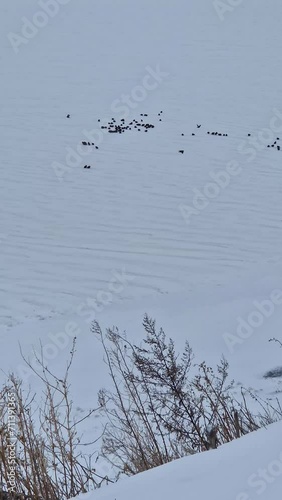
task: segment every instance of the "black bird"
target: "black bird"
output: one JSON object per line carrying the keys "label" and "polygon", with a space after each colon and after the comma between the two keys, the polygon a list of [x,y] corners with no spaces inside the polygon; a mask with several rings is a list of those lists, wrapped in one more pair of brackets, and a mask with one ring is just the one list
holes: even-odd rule
{"label": "black bird", "polygon": [[98,122],[100,122],[100,119],[98,119]]}
{"label": "black bird", "polygon": [[276,139],[276,140],[280,140],[278,136]]}
{"label": "black bird", "polygon": [[95,146],[96,149],[99,149],[98,146]]}
{"label": "black bird", "polygon": [[209,130],[207,133],[208,134],[210,134]]}
{"label": "black bird", "polygon": [[184,133],[180,134],[183,136],[184,136]]}
{"label": "black bird", "polygon": [[194,132],[193,134],[192,132],[192,136],[195,136]]}
{"label": "black bird", "polygon": [[70,114],[69,114],[65,117],[70,118]]}
{"label": "black bird", "polygon": [[91,144],[89,141],[88,143],[89,147]]}
{"label": "black bird", "polygon": [[183,154],[184,152],[184,150],[179,150],[179,153]]}
{"label": "black bird", "polygon": [[248,133],[248,137],[252,136],[250,135],[252,134]]}
{"label": "black bird", "polygon": [[85,145],[86,147],[87,143],[86,141],[82,141],[82,145]]}
{"label": "black bird", "polygon": [[270,146],[271,145],[267,145],[268,149]]}
{"label": "black bird", "polygon": [[197,128],[200,128],[201,126],[201,124],[197,124]]}
{"label": "black bird", "polygon": [[277,149],[279,152],[280,150],[280,146],[278,144]]}

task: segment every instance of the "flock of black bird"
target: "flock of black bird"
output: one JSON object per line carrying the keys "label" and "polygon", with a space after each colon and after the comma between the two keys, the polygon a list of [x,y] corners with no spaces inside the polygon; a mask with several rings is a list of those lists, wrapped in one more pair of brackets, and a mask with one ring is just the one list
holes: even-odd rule
{"label": "flock of black bird", "polygon": [[[147,113],[141,113],[139,120],[133,119],[127,123],[123,117],[120,121],[120,123],[113,117],[106,125],[102,125],[100,128],[105,130],[109,133],[121,134],[127,131],[135,130],[139,132],[144,131],[146,134],[150,129],[154,129],[156,127],[151,123],[147,121],[148,115]],[[82,141],[82,146],[94,146],[96,150],[100,148],[94,143],[87,141]],[[163,121],[161,118],[163,111],[158,112],[159,121]],[[92,167],[89,165],[84,165],[83,169],[89,169]],[[70,114],[66,114],[66,118],[71,118]],[[102,122],[98,118],[98,123]]]}
{"label": "flock of black bird", "polygon": [[[143,118],[138,120],[133,119],[133,120],[126,124],[125,119],[121,119],[119,124],[113,117],[112,119],[107,125],[103,126],[101,126],[101,129],[104,129],[108,131],[108,133],[117,133],[121,134],[127,131],[129,131],[135,129],[139,132],[143,130],[147,133],[149,129],[155,128],[156,127],[152,124],[147,122]],[[140,117],[148,117],[148,114],[140,114]],[[98,122],[100,121],[99,119]]]}
{"label": "flock of black bird", "polygon": [[273,144],[269,145],[267,145],[268,148],[272,147],[274,148],[275,146],[277,150],[280,151],[281,148],[280,145],[277,144],[277,141],[281,140],[279,139],[281,138],[277,137]]}
{"label": "flock of black bird", "polygon": [[[227,133],[217,132],[214,131],[214,132],[207,131],[206,134],[214,136],[228,137],[228,135]],[[271,148],[277,147],[275,148],[279,151],[281,150],[281,146],[277,144],[277,140],[278,142],[280,139],[278,136],[275,141],[271,144],[267,145],[267,148]],[[184,149],[177,150],[180,154],[184,154]],[[197,123],[197,127],[198,129],[202,126],[198,124]],[[250,137],[251,137],[251,133],[248,133],[247,136]],[[194,132],[190,135],[194,136],[196,135]],[[181,136],[184,136],[184,133],[181,133]]]}
{"label": "flock of black bird", "polygon": [[[114,117],[106,125],[102,125],[101,129],[107,130],[109,134],[110,133],[121,134],[127,131],[135,130],[139,132],[143,131],[147,133],[149,129],[154,129],[156,126],[150,123],[146,119],[149,115],[145,113],[141,113],[138,120],[134,119],[127,123],[124,118],[121,119],[119,124]],[[207,131],[206,134],[208,135],[222,137],[228,137],[228,134],[226,133],[214,131]],[[268,144],[266,148],[275,147],[279,152],[281,148],[276,142],[280,140],[278,136],[273,144]],[[92,142],[86,141],[82,141],[82,146],[95,146],[95,150],[100,148]],[[163,111],[160,111],[157,116],[159,117],[159,121],[162,121],[162,117]],[[89,169],[92,167],[89,165],[85,165],[83,169]],[[184,154],[184,149],[177,150],[180,154]],[[201,129],[201,124],[196,124],[197,129]],[[66,118],[70,118],[70,114],[67,114]],[[192,136],[196,136],[195,132],[192,132]],[[182,138],[186,134],[181,133]],[[250,132],[246,136],[251,137]],[[98,120],[99,124],[101,121],[99,118]]]}
{"label": "flock of black bird", "polygon": [[[213,132],[208,131],[206,132],[208,135],[217,136],[228,137],[228,134],[226,133],[217,132],[213,131]],[[180,154],[184,154],[184,149],[177,150]],[[197,129],[199,129],[201,128],[201,124],[196,124]],[[196,133],[192,132],[191,136],[196,136]],[[186,134],[182,133],[181,134],[182,137]]]}
{"label": "flock of black bird", "polygon": [[96,150],[97,149],[99,149],[97,145],[96,147],[95,145],[96,144],[92,142],[92,143],[88,141],[89,142],[85,141],[82,141],[82,145],[87,146],[87,145],[90,146],[95,146]]}
{"label": "flock of black bird", "polygon": [[208,131],[207,134],[218,136],[220,136],[227,137],[228,135],[227,133],[211,132]]}

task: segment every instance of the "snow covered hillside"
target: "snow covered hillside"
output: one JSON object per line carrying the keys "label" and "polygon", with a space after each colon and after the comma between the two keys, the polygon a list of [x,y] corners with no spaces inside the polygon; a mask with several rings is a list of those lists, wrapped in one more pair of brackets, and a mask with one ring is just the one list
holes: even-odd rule
{"label": "snow covered hillside", "polygon": [[80,500],[86,499],[95,500],[129,500],[133,498],[137,500],[152,499],[170,500],[174,498],[184,500],[188,498],[204,500],[251,500],[258,498],[265,500],[278,500],[281,496],[282,457],[281,446],[277,439],[277,434],[281,433],[282,427],[280,423],[272,426],[266,430],[262,430],[235,441],[216,450],[181,459],[122,481],[94,493],[80,496]]}
{"label": "snow covered hillside", "polygon": [[[97,390],[108,381],[100,347],[90,332],[91,321],[96,318],[103,327],[117,325],[136,343],[142,338],[142,316],[147,311],[181,347],[186,338],[190,342],[199,361],[215,364],[222,354],[228,359],[232,377],[266,397],[275,399],[281,390],[281,378],[264,379],[266,371],[282,365],[282,351],[268,339],[281,336],[282,306],[282,90],[281,83],[282,5],[280,0],[176,0],[170,1],[88,0],[0,0],[0,86],[1,90],[0,139],[0,366],[5,374],[11,369],[35,387],[35,379],[23,365],[18,342],[28,357],[41,341],[45,361],[56,373],[62,369],[69,352],[73,335],[78,337],[72,384],[74,400],[80,410],[96,405]],[[274,460],[282,460],[276,435],[282,430],[278,425],[213,452],[183,460],[113,487],[100,495],[118,500],[148,495],[152,485],[161,483],[154,498],[189,497],[206,500],[210,491],[217,492],[211,498],[245,500],[255,497],[256,488],[248,486],[248,477]],[[281,476],[269,483],[261,498],[277,500]],[[109,133],[117,125],[124,133]]]}

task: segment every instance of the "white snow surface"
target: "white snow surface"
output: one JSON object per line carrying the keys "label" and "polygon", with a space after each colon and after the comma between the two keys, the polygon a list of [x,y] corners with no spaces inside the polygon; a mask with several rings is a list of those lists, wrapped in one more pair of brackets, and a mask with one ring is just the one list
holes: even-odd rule
{"label": "white snow surface", "polygon": [[[80,301],[107,287],[113,270],[125,269],[136,278],[123,295],[124,300],[138,299],[144,296],[194,290],[211,284],[221,288],[254,272],[260,275],[263,265],[280,259],[281,241],[281,156],[275,151],[264,148],[248,163],[249,155],[238,154],[238,145],[248,136],[268,127],[275,108],[279,109],[282,91],[279,68],[280,20],[280,2],[272,0],[272,9],[262,1],[244,2],[221,23],[211,1],[141,2],[137,5],[129,0],[111,1],[69,1],[44,28],[15,54],[7,37],[10,32],[20,32],[23,14],[28,20],[39,10],[37,2],[17,0],[11,4],[7,0],[1,3],[2,60],[1,69],[1,233],[1,286],[2,324],[10,326],[35,317],[49,318],[68,312]],[[81,159],[81,166],[69,170],[59,182],[52,166],[53,162],[66,163],[67,148],[75,148],[85,138],[82,131],[98,128],[97,119],[114,117],[113,102],[134,89],[147,73],[146,66],[157,67],[168,74],[143,102],[134,102],[135,109],[130,110],[130,119],[146,112],[156,128],[148,134],[128,133],[121,136],[106,134],[98,150]],[[193,188],[203,189],[210,180],[209,172],[224,169],[231,160],[238,161],[243,171],[198,215],[192,215],[190,225],[186,224],[179,210],[181,204],[192,206]],[[229,133],[228,138],[207,137],[208,129]],[[93,165],[89,172],[81,169],[85,162]],[[157,114],[163,109],[163,121],[159,123]],[[203,124],[198,132],[195,123]],[[185,155],[177,154],[183,147]]]}
{"label": "white snow surface", "polygon": [[[227,10],[221,22],[212,0],[141,1],[123,0],[70,0],[59,6],[58,13],[14,52],[9,34],[21,34],[26,17],[30,22],[42,8],[36,0],[0,0],[0,86],[1,90],[0,141],[0,364],[4,379],[9,370],[26,375],[18,343],[28,357],[41,341],[46,361],[55,372],[63,370],[71,345],[72,331],[77,337],[77,350],[73,368],[72,389],[78,412],[96,405],[97,390],[108,381],[100,345],[90,331],[91,320],[97,318],[104,327],[115,325],[127,330],[129,339],[138,343],[142,337],[142,317],[147,311],[181,347],[189,339],[198,360],[215,365],[223,354],[230,362],[230,374],[241,384],[268,398],[276,398],[281,389],[280,379],[264,380],[265,371],[282,365],[281,349],[267,341],[272,337],[281,338],[282,303],[271,303],[266,314],[258,313],[261,304],[282,290],[282,152],[276,149],[279,137],[282,146],[281,27],[282,5],[281,0],[243,0]],[[257,497],[256,488],[248,486],[248,476],[280,457],[280,423],[212,452],[186,458],[96,493],[97,497],[121,500],[145,497],[165,499],[175,495],[180,498],[249,500]],[[145,113],[155,128],[145,133],[132,130],[121,135],[102,133],[101,141],[97,135],[104,118],[120,120],[128,110],[127,123]],[[280,499],[281,472],[260,497],[270,500]],[[214,175],[227,172],[231,161],[236,173],[214,194]],[[100,149],[79,147],[92,129]],[[144,91],[144,80],[159,67],[162,77],[150,81],[156,88]],[[195,205],[195,190],[211,194],[206,207]],[[237,333],[241,321],[249,323],[244,338]],[[67,167],[69,151],[75,152],[75,166]],[[131,96],[132,107],[120,105],[124,95]],[[234,346],[227,342],[227,334],[237,337]],[[36,379],[28,372],[28,381],[36,389]],[[227,137],[212,136],[206,132],[228,133]],[[242,491],[250,496],[235,497]],[[98,432],[98,422],[91,431]],[[275,147],[266,148],[276,140]]]}
{"label": "white snow surface", "polygon": [[79,496],[80,500],[87,498],[95,500],[133,500],[154,499],[169,500],[173,498],[180,500],[190,499],[195,500],[203,500],[207,499],[218,500],[251,500],[258,498],[265,500],[278,500],[281,496],[282,451],[281,444],[277,439],[277,434],[281,433],[282,427],[280,422],[265,430],[264,429],[223,446],[219,449],[184,458],[124,480],[94,493]]}

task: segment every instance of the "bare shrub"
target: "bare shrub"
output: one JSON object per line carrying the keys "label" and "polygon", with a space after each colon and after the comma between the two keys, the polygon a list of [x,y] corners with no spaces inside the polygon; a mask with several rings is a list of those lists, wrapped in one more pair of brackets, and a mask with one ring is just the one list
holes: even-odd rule
{"label": "bare shrub", "polygon": [[103,441],[103,455],[123,473],[134,474],[162,464],[185,455],[211,449],[230,441],[282,417],[280,406],[275,408],[261,401],[255,400],[259,405],[259,411],[254,415],[250,410],[247,403],[247,396],[257,399],[251,394],[243,390],[238,401],[234,396],[234,382],[228,379],[228,362],[223,358],[215,371],[204,362],[198,365],[193,363],[193,351],[187,342],[181,355],[176,353],[174,341],[167,338],[163,330],[156,331],[155,322],[146,315],[143,322],[145,337],[141,346],[134,345],[127,340],[125,333],[121,334],[117,328],[107,329],[105,336],[97,322],[93,323],[92,330],[100,339],[104,348],[105,358],[110,374],[112,389],[101,389],[99,393],[99,403],[107,420]]}
{"label": "bare shrub", "polygon": [[83,443],[79,429],[79,425],[93,414],[95,410],[90,410],[80,421],[75,418],[73,410],[73,403],[70,397],[69,374],[75,350],[75,339],[70,358],[66,368],[64,377],[60,379],[55,375],[44,365],[43,358],[37,360],[39,367],[38,372],[25,360],[29,366],[43,382],[43,395],[40,401],[36,403],[36,395],[24,389],[21,381],[12,374],[1,391],[0,422],[0,480],[2,487],[2,496],[6,494],[5,498],[28,498],[36,500],[60,500],[64,498],[70,498],[100,486],[108,478],[103,478],[96,474],[91,462],[93,452],[83,453],[81,449],[85,446],[89,449],[93,443]]}

